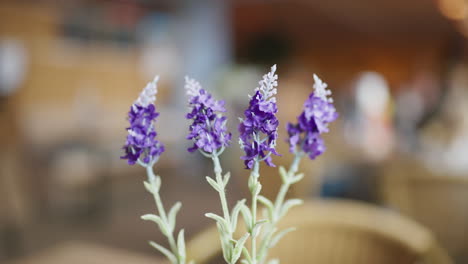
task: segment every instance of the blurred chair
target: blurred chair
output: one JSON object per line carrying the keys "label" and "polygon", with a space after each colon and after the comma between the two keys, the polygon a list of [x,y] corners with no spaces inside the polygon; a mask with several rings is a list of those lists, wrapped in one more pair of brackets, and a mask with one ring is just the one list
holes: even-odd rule
{"label": "blurred chair", "polygon": [[[439,246],[429,231],[416,223],[391,211],[357,202],[342,200],[315,200],[306,202],[303,206],[292,209],[288,216],[280,223],[280,227],[296,226],[298,230],[288,234],[282,239],[276,247],[270,250],[270,258],[279,258],[282,263],[294,264],[298,263],[359,264],[395,264],[416,263],[447,264],[452,263],[449,257]],[[188,245],[188,256],[194,259],[199,263],[211,263],[221,255],[218,236],[215,226],[196,236]]]}
{"label": "blurred chair", "polygon": [[385,166],[381,183],[382,198],[390,206],[413,218],[434,232],[437,238],[441,243],[455,259],[468,259],[468,177],[444,175],[437,174],[427,169],[419,161],[408,159],[397,159]]}

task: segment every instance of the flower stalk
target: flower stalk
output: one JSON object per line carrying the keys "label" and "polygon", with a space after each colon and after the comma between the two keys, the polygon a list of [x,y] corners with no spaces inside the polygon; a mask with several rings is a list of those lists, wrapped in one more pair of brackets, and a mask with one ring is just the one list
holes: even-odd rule
{"label": "flower stalk", "polygon": [[227,132],[226,125],[227,118],[223,116],[219,113],[225,112],[224,101],[218,101],[213,98],[211,94],[204,90],[196,80],[186,77],[185,89],[190,97],[189,100],[190,111],[185,117],[193,121],[189,128],[190,132],[186,139],[193,140],[193,146],[187,150],[190,152],[197,150],[204,156],[211,159],[213,163],[215,178],[206,176],[207,181],[218,193],[220,199],[223,215],[221,216],[209,212],[205,216],[216,221],[219,233],[224,260],[230,264],[235,264],[241,256],[248,234],[246,234],[237,240],[232,236],[237,227],[237,219],[240,211],[246,200],[238,201],[231,214],[229,209],[225,190],[230,178],[230,173],[226,173],[223,177],[219,156],[230,143],[231,134]]}
{"label": "flower stalk", "polygon": [[249,107],[245,110],[243,118],[239,126],[240,138],[239,143],[246,154],[242,158],[247,169],[252,169],[248,181],[248,185],[251,195],[251,205],[250,209],[244,208],[242,213],[250,235],[251,243],[251,248],[249,254],[244,254],[244,263],[253,264],[257,264],[259,260],[257,238],[261,232],[262,225],[268,221],[267,219],[258,220],[257,213],[257,206],[262,186],[259,180],[260,176],[259,170],[261,161],[265,161],[268,166],[275,166],[272,161],[272,154],[279,156],[275,149],[278,135],[278,120],[276,116],[278,109],[276,104],[277,82],[278,77],[275,73],[277,65],[273,65],[270,72],[264,75],[249,103]]}
{"label": "flower stalk", "polygon": [[166,212],[159,192],[161,185],[161,179],[159,175],[154,175],[153,168],[150,166],[145,166],[148,178],[144,183],[146,190],[153,195],[157,210],[159,215],[151,214],[146,214],[141,217],[143,220],[152,221],[157,224],[162,233],[168,240],[170,250],[153,241],[149,241],[150,245],[166,256],[172,264],[186,264],[186,258],[184,234],[184,229],[180,229],[177,240],[174,236],[174,231],[176,223],[176,216],[181,207],[181,203],[177,202],[170,210],[169,213]]}
{"label": "flower stalk", "polygon": [[152,194],[156,205],[158,215],[154,214],[147,214],[140,217],[144,220],[151,221],[155,223],[163,234],[167,239],[169,244],[169,249],[153,241],[149,241],[150,245],[165,255],[172,264],[186,264],[186,254],[184,233],[184,229],[180,230],[176,239],[174,234],[176,223],[176,217],[181,207],[181,202],[175,203],[167,213],[165,209],[159,192],[161,187],[161,180],[160,176],[154,174],[153,167],[158,161],[160,156],[164,151],[164,145],[156,139],[157,133],[155,127],[156,118],[160,115],[156,110],[155,105],[159,76],[156,76],[153,81],[148,83],[132,106],[128,114],[128,120],[131,126],[127,128],[128,134],[124,147],[125,155],[120,158],[127,159],[129,165],[139,164],[146,169],[147,179],[144,183],[146,190]]}

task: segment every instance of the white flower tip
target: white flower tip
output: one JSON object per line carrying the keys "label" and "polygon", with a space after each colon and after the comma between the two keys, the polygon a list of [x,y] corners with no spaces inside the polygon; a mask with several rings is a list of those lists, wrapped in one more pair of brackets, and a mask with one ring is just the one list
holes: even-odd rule
{"label": "white flower tip", "polygon": [[149,105],[149,104],[153,104],[156,100],[157,88],[157,84],[159,80],[159,75],[156,75],[152,81],[148,83],[142,91],[137,99],[134,103],[134,104],[139,105],[145,107]]}
{"label": "white flower tip", "polygon": [[156,75],[153,80],[153,83],[156,84],[157,84],[158,80],[159,82],[160,76],[158,75]]}
{"label": "white flower tip", "polygon": [[275,63],[271,68],[271,72],[274,73],[275,73],[276,69],[277,69],[277,65]]}
{"label": "white flower tip", "polygon": [[332,103],[333,101],[333,99],[328,97],[329,96],[333,93],[329,90],[327,90],[328,85],[324,82],[315,74],[313,74],[314,82],[313,88],[314,88],[315,95],[319,97],[328,102]]}
{"label": "white flower tip", "polygon": [[187,76],[185,76],[185,84],[184,88],[186,89],[186,94],[190,96],[196,96],[198,95],[201,88],[201,86],[199,82],[194,79]]}
{"label": "white flower tip", "polygon": [[271,100],[275,101],[274,97],[277,93],[277,88],[278,84],[277,79],[278,81],[278,76],[275,72],[277,67],[275,63],[271,68],[271,71],[264,75],[261,81],[259,81],[259,87],[256,88],[255,91],[260,91],[263,95],[265,99]]}

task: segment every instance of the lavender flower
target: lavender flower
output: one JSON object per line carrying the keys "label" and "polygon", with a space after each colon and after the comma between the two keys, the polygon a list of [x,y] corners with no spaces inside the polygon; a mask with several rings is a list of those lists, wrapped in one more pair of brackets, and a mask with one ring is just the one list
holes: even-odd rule
{"label": "lavender flower", "polygon": [[185,87],[189,96],[189,106],[191,107],[191,111],[186,116],[187,119],[193,120],[193,122],[189,128],[189,134],[186,139],[192,140],[194,143],[192,147],[187,150],[191,152],[198,150],[207,155],[219,155],[225,147],[229,146],[231,138],[231,133],[227,132],[226,124],[227,118],[218,113],[221,112],[226,112],[224,106],[225,102],[215,100],[210,93],[200,87],[202,86],[195,80],[188,77],[184,78],[186,82]]}
{"label": "lavender flower", "polygon": [[[251,169],[256,161],[265,161],[267,165],[274,167],[275,166],[272,161],[271,154],[280,155],[275,151],[276,142],[278,135],[278,126],[279,122],[275,115],[278,110],[276,103],[276,99],[274,96],[277,92],[277,81],[278,77],[275,73],[277,65],[273,65],[269,73],[264,75],[262,80],[259,83],[260,86],[255,89],[255,94],[251,98],[249,106],[244,112],[245,118],[241,119],[241,123],[238,129],[240,133],[240,138],[239,143],[246,154],[240,158],[244,160],[246,168]],[[263,133],[265,137],[261,138]]]}
{"label": "lavender flower", "polygon": [[154,103],[156,99],[157,89],[157,83],[160,76],[156,76],[153,81],[147,84],[138,98],[130,108],[128,115],[128,120],[130,124],[130,127],[126,128],[128,132],[125,145],[124,144],[125,155],[120,158],[128,160],[128,164],[132,165],[138,162],[151,166],[157,161],[160,155],[164,152],[164,145],[156,139],[157,133],[155,130],[154,123],[159,115],[156,111]]}
{"label": "lavender flower", "polygon": [[304,104],[304,110],[297,119],[299,123],[295,124],[288,123],[287,128],[289,136],[288,140],[290,147],[290,152],[294,153],[298,152],[297,147],[299,147],[299,151],[302,151],[308,155],[310,159],[314,159],[325,151],[325,146],[321,134],[328,132],[328,124],[334,121],[338,116],[338,115],[333,104],[333,99],[327,96],[331,96],[331,91],[326,89],[327,88],[327,84],[323,82],[314,74],[314,90]]}

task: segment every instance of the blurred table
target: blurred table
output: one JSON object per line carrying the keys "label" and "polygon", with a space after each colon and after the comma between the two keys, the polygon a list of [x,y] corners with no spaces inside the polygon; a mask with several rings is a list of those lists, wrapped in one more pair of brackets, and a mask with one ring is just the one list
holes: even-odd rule
{"label": "blurred table", "polygon": [[7,264],[61,264],[65,263],[70,264],[106,264],[110,263],[115,264],[162,264],[167,263],[161,258],[155,257],[120,249],[111,248],[101,245],[97,245],[92,243],[82,242],[67,242],[46,250],[34,255],[10,262]]}

